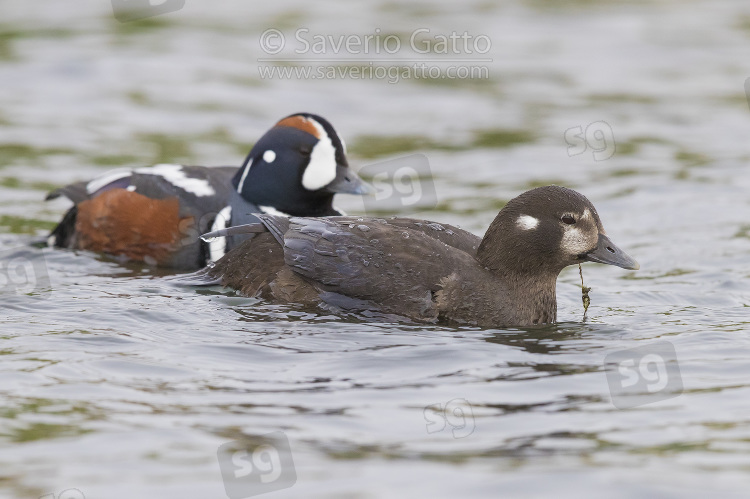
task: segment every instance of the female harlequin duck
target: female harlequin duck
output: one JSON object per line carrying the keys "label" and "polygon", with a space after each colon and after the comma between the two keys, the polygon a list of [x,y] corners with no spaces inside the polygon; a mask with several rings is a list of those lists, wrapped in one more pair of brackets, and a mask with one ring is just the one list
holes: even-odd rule
{"label": "female harlequin duck", "polygon": [[196,269],[222,257],[224,253],[248,237],[240,235],[206,245],[198,237],[204,232],[258,221],[254,213],[287,214],[293,216],[321,216],[342,215],[331,204],[335,193],[364,194],[370,189],[348,166],[343,142],[329,122],[317,115],[300,113],[283,118],[255,144],[241,168],[187,166],[163,164],[152,167],[108,172],[89,182],[75,183],[51,192],[47,200],[65,196],[75,203],[47,240],[51,246],[97,251],[165,267]]}
{"label": "female harlequin duck", "polygon": [[545,186],[528,191],[510,201],[500,212],[482,238],[452,226],[405,218],[381,219],[349,217],[315,218],[288,218],[260,214],[261,223],[217,231],[204,237],[254,233],[253,237],[231,251],[214,265],[191,275],[186,284],[220,284],[240,290],[243,294],[278,301],[331,306],[343,310],[376,311],[428,322],[445,321],[483,326],[519,326],[556,322],[556,278],[564,267],[586,261],[598,262],[636,270],[639,264],[621,250],[607,237],[596,210],[590,201],[578,192],[560,186]]}

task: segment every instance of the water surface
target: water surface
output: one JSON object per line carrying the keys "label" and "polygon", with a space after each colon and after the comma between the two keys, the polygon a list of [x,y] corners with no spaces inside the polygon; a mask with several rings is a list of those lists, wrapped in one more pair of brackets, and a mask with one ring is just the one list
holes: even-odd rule
{"label": "water surface", "polygon": [[[86,2],[74,8],[58,1],[5,1],[0,34],[0,240],[3,262],[30,261],[39,281],[0,288],[0,490],[4,497],[39,497],[76,489],[87,497],[226,497],[216,451],[227,442],[251,448],[281,430],[289,441],[297,483],[266,497],[706,497],[743,497],[750,485],[750,325],[750,178],[747,174],[750,116],[742,85],[749,75],[750,5],[738,1],[567,3],[536,1],[462,4],[438,1],[408,6],[377,0],[346,5],[336,2],[188,3],[183,10],[138,23],[117,23],[107,2]],[[119,166],[141,166],[163,161],[213,165],[238,163],[257,137],[278,118],[297,111],[317,112],[331,120],[348,143],[354,168],[418,152],[427,156],[437,199],[405,208],[391,198],[380,209],[453,223],[481,234],[505,201],[531,187],[555,182],[575,188],[593,200],[612,239],[642,264],[638,273],[588,263],[583,270],[593,303],[584,322],[577,268],[566,269],[558,280],[559,325],[538,328],[486,330],[374,322],[252,300],[226,290],[178,289],[161,280],[163,272],[91,254],[29,247],[65,212],[66,202],[42,203],[46,190]],[[460,80],[263,80],[258,73],[259,36],[270,27],[291,35],[300,27],[323,35],[393,33],[406,40],[416,28],[487,35],[492,40],[488,79]],[[663,391],[669,398],[625,409],[615,407],[604,360],[609,354],[666,341],[675,349],[683,389],[672,381]],[[570,157],[565,130],[594,123],[604,141]],[[342,197],[336,203],[351,213],[365,213],[361,199]],[[608,159],[595,156],[599,144]]]}

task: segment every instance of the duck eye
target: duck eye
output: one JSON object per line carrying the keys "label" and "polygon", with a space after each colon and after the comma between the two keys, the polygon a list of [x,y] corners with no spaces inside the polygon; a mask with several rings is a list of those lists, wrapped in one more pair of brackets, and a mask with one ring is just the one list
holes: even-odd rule
{"label": "duck eye", "polygon": [[311,146],[307,144],[302,144],[304,145],[301,145],[299,150],[303,155],[307,155],[311,154],[312,150],[312,148]]}
{"label": "duck eye", "polygon": [[561,217],[561,220],[566,224],[572,224],[576,223],[576,222],[575,218],[571,215],[566,214]]}

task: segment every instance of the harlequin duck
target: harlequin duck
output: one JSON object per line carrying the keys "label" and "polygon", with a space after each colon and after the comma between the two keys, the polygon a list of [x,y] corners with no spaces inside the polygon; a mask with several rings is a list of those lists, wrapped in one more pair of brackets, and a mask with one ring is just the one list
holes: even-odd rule
{"label": "harlequin duck", "polygon": [[344,143],[328,121],[314,114],[300,113],[283,118],[255,144],[241,167],[209,167],[161,164],[153,167],[110,171],[88,182],[75,183],[51,192],[47,200],[65,196],[75,203],[49,237],[48,244],[58,247],[92,250],[164,267],[195,269],[222,257],[224,253],[248,237],[240,235],[206,245],[198,237],[204,232],[258,221],[254,213],[286,214],[292,216],[320,216],[343,215],[331,204],[335,193],[364,194],[370,189],[348,166]]}
{"label": "harlequin duck", "polygon": [[287,218],[260,214],[261,222],[206,234],[207,238],[237,233],[255,233],[254,237],[235,248],[213,266],[193,274],[186,284],[219,284],[240,290],[243,294],[276,301],[329,306],[345,310],[382,312],[427,322],[444,321],[488,327],[533,325],[556,322],[556,278],[564,267],[586,261],[597,262],[637,270],[640,265],[608,239],[596,210],[590,201],[578,192],[560,186],[545,186],[528,191],[513,199],[500,211],[483,238],[449,225],[404,218],[383,219],[348,217],[314,218]]}

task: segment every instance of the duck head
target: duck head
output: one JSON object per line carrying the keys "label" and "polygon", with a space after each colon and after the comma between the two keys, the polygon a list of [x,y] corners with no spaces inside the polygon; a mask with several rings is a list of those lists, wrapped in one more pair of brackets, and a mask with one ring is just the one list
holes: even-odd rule
{"label": "duck head", "polygon": [[586,197],[575,191],[561,186],[546,186],[530,190],[513,199],[502,209],[489,228],[478,249],[477,257],[482,264],[491,269],[502,273],[541,274],[557,276],[564,267],[587,261],[613,265],[626,269],[639,270],[639,264],[610,240],[605,231],[596,209]]}
{"label": "duck head", "polygon": [[337,193],[368,194],[372,189],[349,167],[344,143],[330,123],[320,116],[308,113],[297,113],[284,118],[259,139],[250,152],[245,162],[233,179],[233,185],[246,200],[260,206],[269,206],[289,215],[306,216],[331,215],[333,195]]}

